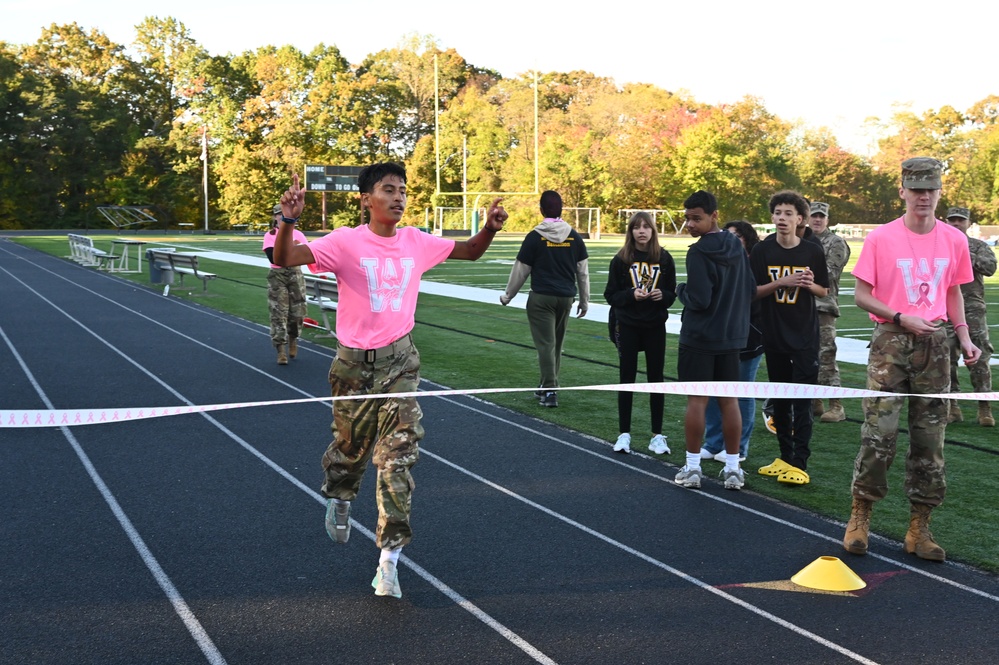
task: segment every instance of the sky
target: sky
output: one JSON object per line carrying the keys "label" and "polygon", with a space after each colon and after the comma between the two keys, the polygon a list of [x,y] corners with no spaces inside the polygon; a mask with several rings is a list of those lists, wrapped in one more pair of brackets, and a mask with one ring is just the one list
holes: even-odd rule
{"label": "sky", "polygon": [[584,70],[618,83],[649,83],[672,92],[685,92],[701,103],[732,103],[748,95],[760,98],[771,113],[811,128],[828,127],[844,147],[862,155],[874,152],[876,134],[867,119],[886,121],[901,107],[917,114],[949,105],[962,112],[991,94],[999,94],[999,78],[994,71],[994,30],[999,11],[992,3],[968,0],[890,2],[886,0],[841,0],[836,3],[805,3],[788,0],[706,0],[678,3],[626,0],[584,3],[514,0],[489,3],[450,2],[442,0],[378,2],[374,0],[297,0],[286,4],[260,1],[149,0],[124,2],[116,0],[0,0],[0,41],[21,44],[36,42],[45,26],[75,22],[87,29],[96,28],[123,46],[133,42],[136,25],[148,16],[173,17],[185,24],[192,38],[213,54],[239,53],[267,45],[293,45],[306,52],[320,43],[335,46],[354,65],[369,54],[397,46],[406,34],[433,35],[442,49],[453,48],[469,63],[512,77],[523,73]]}

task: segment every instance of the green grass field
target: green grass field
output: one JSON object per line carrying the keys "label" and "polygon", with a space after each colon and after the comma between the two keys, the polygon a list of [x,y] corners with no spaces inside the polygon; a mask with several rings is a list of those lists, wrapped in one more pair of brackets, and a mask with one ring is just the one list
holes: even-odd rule
{"label": "green grass field", "polygon": [[[455,389],[534,387],[538,378],[535,355],[524,310],[422,294],[414,334],[422,356],[424,378]],[[999,430],[978,427],[974,402],[964,402],[965,421],[947,427],[948,494],[946,503],[934,513],[933,532],[951,558],[994,572],[999,572],[999,477],[992,473],[999,464]],[[851,469],[858,448],[861,414],[859,401],[847,401],[847,422],[815,424],[809,468],[811,484],[787,487],[754,472],[778,456],[776,439],[757,421],[747,462],[747,489],[843,522],[849,517]],[[539,407],[531,392],[488,395],[497,404],[612,442],[617,436],[616,394],[598,391],[562,391],[558,410]],[[203,268],[219,275],[203,296],[198,279],[187,289],[172,288],[171,297],[189,298],[260,324],[267,324],[265,270],[249,266],[206,260]],[[560,377],[563,387],[617,383],[617,353],[607,337],[606,320],[574,319],[569,324]],[[477,262],[448,261],[426,275],[425,280],[503,290],[522,237],[500,235],[485,256]],[[908,504],[901,490],[907,434],[901,434],[899,457],[891,472],[889,497],[875,507],[872,530],[900,541],[908,525]],[[260,236],[141,236],[148,242],[260,256]],[[853,278],[847,273],[841,283],[840,336],[868,340],[872,327],[867,315],[853,304]],[[619,237],[588,242],[593,302],[601,302],[608,264],[623,240]],[[678,466],[683,463],[683,398],[666,395],[665,432],[674,453],[663,459]],[[648,438],[648,400],[636,396],[633,423],[633,449],[644,449]],[[16,238],[19,242],[61,257],[69,254],[66,236]],[[676,261],[679,281],[684,281],[687,238],[664,238],[663,244]],[[843,386],[864,388],[865,366],[840,363]],[[666,378],[675,378],[676,337],[668,335]],[[987,301],[991,312],[999,305],[999,277],[987,279]],[[154,289],[145,273],[122,276]],[[709,460],[703,463],[707,474],[717,474],[722,465]],[[94,236],[97,248],[110,250],[110,237]],[[855,240],[848,272],[859,255],[861,245]],[[963,388],[968,389],[967,369],[960,368]],[[765,363],[757,380],[766,381]],[[679,317],[679,306],[673,306],[671,316]],[[330,345],[329,339],[316,339],[316,343]]]}

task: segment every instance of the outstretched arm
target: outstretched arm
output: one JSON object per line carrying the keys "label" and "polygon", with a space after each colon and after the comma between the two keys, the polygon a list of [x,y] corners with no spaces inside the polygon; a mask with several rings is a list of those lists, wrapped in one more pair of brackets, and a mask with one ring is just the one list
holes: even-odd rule
{"label": "outstretched arm", "polygon": [[[294,244],[293,239],[293,223],[281,221],[278,226],[273,255],[273,263],[286,267],[311,264],[315,262],[314,255],[307,244]],[[299,175],[293,174],[292,184],[280,199],[283,217],[289,219],[298,219],[304,208],[304,199],[305,191],[300,188]]]}
{"label": "outstretched arm", "polygon": [[476,260],[482,256],[491,243],[495,235],[503,226],[508,217],[507,213],[500,204],[502,198],[495,198],[492,203],[487,213],[486,220],[481,231],[467,241],[456,242],[454,247],[448,258],[464,260]]}

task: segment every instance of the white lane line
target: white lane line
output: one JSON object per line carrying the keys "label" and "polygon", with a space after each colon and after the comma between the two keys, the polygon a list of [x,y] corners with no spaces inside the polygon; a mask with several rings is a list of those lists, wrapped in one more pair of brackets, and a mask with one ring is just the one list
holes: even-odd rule
{"label": "white lane line", "polygon": [[797,634],[850,658],[854,661],[868,665],[877,665],[876,662],[781,618],[755,605],[740,599],[644,553],[512,491],[452,462],[421,448],[421,453],[430,457],[490,487],[551,517],[582,531],[587,534],[634,556],[675,576]]}
{"label": "white lane line", "polygon": [[[633,466],[622,460],[613,458],[602,451],[595,451],[537,430],[530,427],[448,397],[436,397],[439,399],[493,419],[506,425],[552,441],[572,449],[592,456],[606,463],[613,464],[673,486],[672,480],[657,473]],[[702,492],[694,493],[708,500],[715,501],[820,539],[842,546],[842,540],[719,496]],[[995,602],[999,602],[999,596],[984,591],[910,565],[899,560],[869,551],[867,555],[919,575]],[[606,442],[576,432],[576,435],[606,444]],[[483,400],[469,397],[474,400],[489,404]],[[631,454],[646,457],[640,453]]]}
{"label": "white lane line", "polygon": [[[148,569],[167,597],[178,615],[196,642],[209,663],[213,665],[225,665],[226,661],[214,644],[180,593],[149,549],[140,535],[111,492],[69,428],[60,426],[61,431],[80,460],[82,465],[104,499]],[[38,395],[49,408],[53,406],[47,395],[41,387],[5,332],[0,327],[0,334]]]}
{"label": "white lane line", "polygon": [[[556,662],[484,611],[406,556],[400,556],[401,560],[422,578],[475,617],[494,630],[537,662],[546,665],[556,665]],[[42,300],[64,315],[78,326],[184,403],[190,406],[196,406],[182,394],[150,371],[128,356],[87,326],[59,308],[37,291],[7,271],[1,269]],[[201,412],[200,415],[238,444],[260,460],[274,471],[323,505],[327,502],[324,497],[305,485],[294,476],[207,413]],[[103,298],[127,311],[147,319],[154,320],[81,286],[79,287]],[[374,543],[375,538],[374,533],[365,528],[352,518],[351,523]],[[290,384],[280,381],[284,385],[305,396],[315,397]],[[141,538],[129,521],[126,530],[130,535],[134,533],[136,538]],[[168,330],[193,341],[198,341],[166,326],[162,326]],[[171,583],[170,587],[179,599],[179,594]],[[244,365],[246,364],[225,354],[221,354]],[[188,608],[187,612],[192,620],[196,621]],[[45,398],[46,405],[52,409],[51,403]],[[114,500],[109,494],[105,497],[110,502]],[[142,543],[143,551],[148,552],[148,548]],[[166,577],[157,563],[156,568]],[[85,465],[93,469],[88,460]],[[225,663],[223,659],[212,663]],[[22,362],[22,367],[28,372],[27,368]],[[69,430],[61,428],[71,436]],[[80,448],[78,454],[85,455]],[[121,511],[122,518],[127,519]],[[106,488],[101,480],[100,485]]]}

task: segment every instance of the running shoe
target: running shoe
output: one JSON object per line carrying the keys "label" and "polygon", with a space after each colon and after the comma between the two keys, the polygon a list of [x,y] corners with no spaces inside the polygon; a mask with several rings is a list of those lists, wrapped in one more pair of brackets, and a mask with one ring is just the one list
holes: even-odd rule
{"label": "running shoe", "polygon": [[744,474],[743,470],[740,467],[733,470],[723,469],[720,476],[724,481],[724,488],[730,490],[741,490],[745,483]]}
{"label": "running shoe", "polygon": [[347,543],[350,535],[350,523],[349,518],[351,505],[349,501],[336,501],[333,499],[328,499],[328,505],[325,520],[326,530],[330,537],[334,542],[342,544]]}
{"label": "running shoe", "polygon": [[375,576],[371,584],[375,591],[374,592],[376,596],[391,596],[397,598],[402,598],[402,593],[398,578],[398,573],[396,564],[389,559],[380,563]]}
{"label": "running shoe", "polygon": [[680,470],[674,478],[674,482],[682,487],[691,488],[700,488],[703,477],[703,473],[699,467],[689,467],[685,465]]}
{"label": "running shoe", "polygon": [[659,455],[669,455],[671,452],[667,444],[666,437],[661,434],[654,435],[650,441],[649,448],[652,453]]}
{"label": "running shoe", "polygon": [[631,438],[629,433],[622,433],[617,439],[613,447],[613,451],[626,454],[630,453],[630,444]]}

